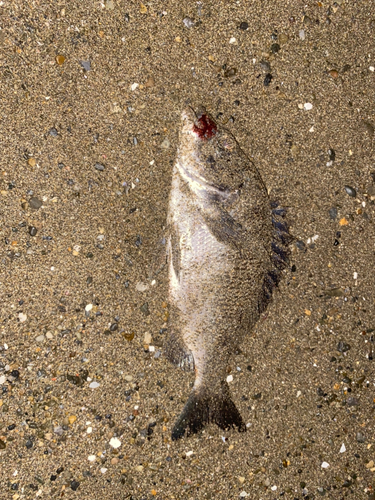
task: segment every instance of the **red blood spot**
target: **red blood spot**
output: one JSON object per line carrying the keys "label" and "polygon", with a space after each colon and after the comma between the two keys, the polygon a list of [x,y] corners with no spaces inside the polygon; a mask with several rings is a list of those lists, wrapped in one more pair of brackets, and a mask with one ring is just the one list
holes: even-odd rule
{"label": "red blood spot", "polygon": [[206,114],[203,114],[197,121],[193,126],[193,130],[199,137],[200,138],[206,140],[211,138],[216,134],[217,128],[215,122],[210,119]]}

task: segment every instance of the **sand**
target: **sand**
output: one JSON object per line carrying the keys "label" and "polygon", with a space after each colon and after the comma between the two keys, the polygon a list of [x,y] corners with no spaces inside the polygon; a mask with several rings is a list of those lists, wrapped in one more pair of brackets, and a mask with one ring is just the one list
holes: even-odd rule
{"label": "sand", "polygon": [[[374,245],[375,7],[369,2],[263,2],[259,1],[147,2],[104,1],[47,2],[17,0],[0,2],[1,29],[0,308],[0,499],[199,499],[374,499],[374,252]],[[246,433],[224,432],[212,424],[197,435],[173,443],[170,438],[171,427],[188,396],[194,376],[171,366],[162,355],[168,315],[168,279],[160,266],[173,161],[176,153],[180,111],[187,103],[204,105],[219,122],[226,125],[259,169],[272,199],[287,207],[290,230],[296,239],[291,246],[291,261],[271,305],[231,361],[231,393],[248,426]]]}

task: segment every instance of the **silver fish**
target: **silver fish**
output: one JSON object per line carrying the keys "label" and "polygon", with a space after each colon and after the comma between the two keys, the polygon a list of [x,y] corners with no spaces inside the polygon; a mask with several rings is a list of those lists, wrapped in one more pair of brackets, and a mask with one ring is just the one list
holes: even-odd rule
{"label": "silver fish", "polygon": [[229,359],[244,337],[255,324],[271,299],[272,291],[279,281],[281,272],[288,262],[287,246],[290,240],[287,226],[283,219],[284,211],[271,206],[265,186],[258,171],[241,149],[231,133],[218,125],[203,108],[197,111],[189,107],[183,111],[178,150],[173,172],[168,214],[168,250],[170,322],[168,338],[164,347],[168,359],[185,370],[195,369],[195,383],[189,398],[172,431],[172,440],[200,430],[207,422],[214,422],[224,429],[236,426],[240,432],[247,430],[242,418],[230,396],[226,371]]}

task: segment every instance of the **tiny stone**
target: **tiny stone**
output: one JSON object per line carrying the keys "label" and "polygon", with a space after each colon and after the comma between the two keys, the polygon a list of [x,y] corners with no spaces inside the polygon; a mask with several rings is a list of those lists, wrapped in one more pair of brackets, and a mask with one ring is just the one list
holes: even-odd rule
{"label": "tiny stone", "polygon": [[54,128],[52,128],[49,130],[49,134],[54,137],[58,136],[58,132],[56,128],[52,127]]}
{"label": "tiny stone", "polygon": [[167,138],[161,143],[160,147],[163,149],[168,149],[170,146],[170,142]]}
{"label": "tiny stone", "polygon": [[71,480],[70,486],[73,491],[76,491],[80,485],[80,483],[78,481],[74,480],[72,482]]}
{"label": "tiny stone", "polygon": [[356,197],[357,194],[355,189],[351,187],[346,185],[345,187],[344,185],[344,188],[347,194],[352,197]]}
{"label": "tiny stone", "polygon": [[114,448],[115,449],[119,448],[121,445],[121,441],[117,438],[113,437],[115,438],[111,438],[110,443],[109,441],[110,446]]}
{"label": "tiny stone", "polygon": [[42,205],[42,201],[36,197],[32,197],[29,201],[29,203],[30,207],[36,210],[38,210]]}
{"label": "tiny stone", "polygon": [[42,334],[38,336],[37,336],[35,340],[37,341],[35,342],[43,342],[45,340],[45,336]]}
{"label": "tiny stone", "polygon": [[32,235],[32,237],[36,236],[37,232],[37,229],[33,226],[29,226],[28,229],[28,231],[31,237]]}
{"label": "tiny stone", "polygon": [[29,158],[28,161],[29,166],[34,167],[36,165],[36,161],[35,158]]}
{"label": "tiny stone", "polygon": [[329,217],[333,220],[337,219],[338,211],[336,207],[332,207],[329,211]]}
{"label": "tiny stone", "polygon": [[338,71],[336,70],[330,70],[329,73],[332,78],[336,79],[338,76]]}
{"label": "tiny stone", "polygon": [[288,35],[283,33],[282,32],[279,36],[279,40],[280,44],[286,44],[289,39]]}
{"label": "tiny stone", "polygon": [[90,462],[94,462],[96,459],[96,455],[91,455],[87,457],[89,458],[88,459]]}
{"label": "tiny stone", "polygon": [[90,388],[95,389],[99,387],[100,385],[99,383],[94,381],[95,382],[91,382],[89,386]]}
{"label": "tiny stone", "polygon": [[299,29],[299,36],[301,40],[305,40],[305,32],[302,28],[300,31]]}
{"label": "tiny stone", "polygon": [[264,80],[264,86],[269,86],[271,82],[273,77],[272,78],[272,74],[268,73],[267,73]]}
{"label": "tiny stone", "polygon": [[269,73],[271,71],[271,67],[269,62],[265,60],[262,60],[260,63],[260,65],[263,71],[266,71],[264,72]]}
{"label": "tiny stone", "polygon": [[140,308],[140,310],[145,316],[149,316],[150,314],[148,302],[144,303]]}
{"label": "tiny stone", "polygon": [[27,317],[27,315],[23,313],[19,313],[19,320],[21,323],[26,321]]}
{"label": "tiny stone", "polygon": [[337,349],[338,351],[343,353],[349,351],[351,347],[350,345],[342,341],[341,340],[338,344]]}
{"label": "tiny stone", "polygon": [[186,28],[192,28],[195,24],[193,20],[189,17],[185,17],[183,20],[183,22]]}
{"label": "tiny stone", "polygon": [[90,71],[91,69],[91,62],[89,61],[80,61],[81,66],[82,66],[85,71]]}
{"label": "tiny stone", "polygon": [[366,442],[365,441],[365,437],[361,432],[357,432],[356,437],[357,442],[362,443]]}
{"label": "tiny stone", "polygon": [[280,45],[277,43],[275,43],[271,45],[271,52],[273,53],[277,53],[280,49]]}
{"label": "tiny stone", "polygon": [[249,26],[247,22],[243,21],[240,25],[239,28],[244,31],[248,29]]}
{"label": "tiny stone", "polygon": [[0,440],[0,450],[3,449],[7,448],[6,447],[6,442],[1,439]]}
{"label": "tiny stone", "polygon": [[330,465],[326,462],[322,462],[321,467],[324,468],[328,468],[329,466]]}
{"label": "tiny stone", "polygon": [[66,58],[62,55],[57,55],[55,59],[57,63],[57,64],[61,66],[65,62]]}
{"label": "tiny stone", "polygon": [[96,164],[95,162],[95,169],[99,171],[104,171],[105,167],[103,164],[97,162]]}

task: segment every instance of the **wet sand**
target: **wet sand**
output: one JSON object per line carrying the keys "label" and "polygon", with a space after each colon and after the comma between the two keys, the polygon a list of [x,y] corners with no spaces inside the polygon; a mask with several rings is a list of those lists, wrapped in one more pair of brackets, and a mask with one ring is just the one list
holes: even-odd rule
{"label": "wet sand", "polygon": [[[16,0],[0,2],[1,42],[0,332],[0,498],[5,499],[186,499],[375,499],[374,410],[374,237],[375,164],[374,155],[375,97],[374,6],[369,2],[208,2],[129,2],[119,1],[45,2]],[[295,240],[291,247],[291,262],[269,308],[238,350],[231,364],[233,398],[248,426],[247,433],[224,432],[212,424],[198,435],[172,443],[170,431],[189,394],[194,376],[170,365],[162,354],[168,315],[167,273],[160,268],[160,242],[164,235],[173,161],[176,154],[180,111],[187,103],[204,104],[210,113],[229,128],[260,171],[271,197],[288,209],[288,221]]]}

